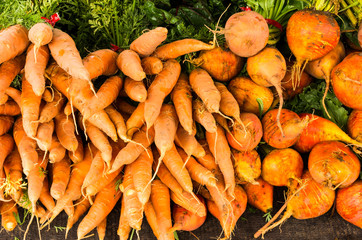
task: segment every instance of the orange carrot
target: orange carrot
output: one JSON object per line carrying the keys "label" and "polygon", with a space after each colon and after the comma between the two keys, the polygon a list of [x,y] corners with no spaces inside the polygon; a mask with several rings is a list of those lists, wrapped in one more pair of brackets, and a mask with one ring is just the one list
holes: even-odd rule
{"label": "orange carrot", "polygon": [[171,216],[170,201],[170,194],[169,190],[166,185],[165,185],[159,180],[155,180],[152,182],[151,197],[151,201],[155,211],[157,220],[157,224],[159,228],[159,239],[174,239],[173,235],[174,234],[169,232],[169,231],[172,226]]}
{"label": "orange carrot", "polygon": [[132,50],[136,52],[142,57],[146,57],[150,55],[156,50],[157,46],[161,44],[162,42],[166,40],[168,31],[167,28],[162,27],[158,27],[154,29],[144,33],[131,43],[130,48]]}
{"label": "orange carrot", "polygon": [[21,110],[19,106],[16,102],[10,100],[4,104],[0,105],[0,114],[3,115],[15,116],[20,114],[21,112]]}
{"label": "orange carrot", "polygon": [[214,45],[210,45],[195,39],[182,39],[184,40],[179,40],[169,43],[157,48],[153,54],[151,55],[153,56],[162,59],[160,60],[174,59],[180,56],[190,53],[203,50],[210,50],[214,48],[215,47]]}
{"label": "orange carrot", "polygon": [[69,231],[72,227],[80,218],[90,207],[91,205],[88,199],[84,197],[82,197],[76,201],[74,205],[75,205],[74,213],[73,215],[68,217],[67,225],[66,230],[65,238],[67,238],[67,235]]}
{"label": "orange carrot", "polygon": [[8,134],[6,134],[1,136],[0,137],[0,153],[1,151],[0,160],[0,167],[1,171],[3,169],[3,165],[6,158],[12,151],[14,146],[14,140],[12,136]]}
{"label": "orange carrot", "polygon": [[99,151],[97,151],[94,155],[90,168],[82,184],[81,190],[82,188],[82,193],[84,193],[84,189],[91,184],[101,178],[104,170],[104,160],[102,159],[101,152]]}
{"label": "orange carrot", "polygon": [[[70,101],[68,101],[65,106],[64,109],[64,114],[68,116],[72,114],[72,106],[71,105]],[[76,111],[76,109],[73,110],[74,111]]]}
{"label": "orange carrot", "polygon": [[53,163],[61,161],[65,156],[66,152],[66,150],[60,143],[58,139],[55,135],[53,135],[49,151],[49,162]]}
{"label": "orange carrot", "polygon": [[153,232],[153,233],[158,240],[159,238],[159,228],[158,226],[156,213],[152,204],[150,200],[149,202],[146,203],[144,207],[144,210],[147,221]]}
{"label": "orange carrot", "polygon": [[106,218],[112,210],[120,198],[122,194],[116,186],[116,182],[120,179],[120,175],[98,193],[95,199],[94,203],[89,210],[87,215],[83,218],[78,227],[77,232],[78,239],[81,239],[94,228],[100,224],[104,218]]}
{"label": "orange carrot", "polygon": [[142,81],[146,76],[146,75],[142,68],[140,58],[137,53],[131,50],[123,50],[118,56],[117,61],[117,65],[120,70],[127,76],[135,80],[136,81]]}
{"label": "orange carrot", "polygon": [[119,54],[109,49],[101,49],[96,51],[95,51],[86,56],[83,60],[83,64],[84,66],[88,71],[90,75],[90,79],[94,79],[102,75],[109,76],[116,74],[118,70],[116,63],[117,58]]}
{"label": "orange carrot", "polygon": [[135,111],[136,107],[130,104],[125,100],[121,98],[117,98],[115,102],[115,105],[118,110],[123,113],[129,114],[129,115],[133,113]]}
{"label": "orange carrot", "polygon": [[28,33],[29,40],[34,44],[36,48],[38,48],[47,44],[52,40],[53,36],[52,28],[49,24],[43,23],[35,23],[30,29]]}
{"label": "orange carrot", "polygon": [[238,122],[243,125],[242,121],[240,119],[240,108],[238,103],[234,97],[224,84],[216,82],[215,83],[216,87],[220,93],[221,98],[220,105],[220,112],[227,116],[232,117]]}
{"label": "orange carrot", "polygon": [[137,159],[137,160],[130,164],[133,176],[133,182],[134,188],[137,193],[138,198],[142,205],[144,205],[148,202],[151,192],[151,186],[148,184],[152,177],[152,170],[153,156],[150,147],[149,148],[148,146],[147,151],[142,152],[140,156]]}
{"label": "orange carrot", "polygon": [[66,190],[69,181],[71,168],[70,167],[70,161],[68,157],[64,157],[61,161],[53,163],[52,166],[52,185],[51,183],[50,193],[53,198],[57,200],[61,198],[64,194]]}
{"label": "orange carrot", "polygon": [[127,137],[127,131],[125,122],[123,117],[122,114],[117,111],[114,107],[111,105],[104,109],[109,116],[111,120],[115,126],[117,130],[117,133],[120,139],[122,139],[123,141],[127,141],[131,140]]}
{"label": "orange carrot", "polygon": [[[117,232],[118,237],[119,235],[120,240],[128,240],[129,234],[131,230],[131,228],[129,225],[128,220],[126,214],[124,202],[124,195],[122,199],[120,218],[119,221],[119,226]],[[147,215],[146,216],[147,218]]]}
{"label": "orange carrot", "polygon": [[[16,57],[9,60],[5,62],[0,65],[0,99],[2,99],[4,95],[6,90],[14,79],[20,72],[23,68],[25,64],[25,53],[21,55]],[[6,102],[0,102],[0,104],[4,104]]]}
{"label": "orange carrot", "polygon": [[52,41],[48,44],[51,54],[59,66],[72,76],[76,78],[82,79],[90,82],[90,74],[84,66],[82,60],[74,42],[72,38],[68,34],[64,32],[59,29],[53,28],[53,36]]}
{"label": "orange carrot", "polygon": [[162,104],[165,98],[172,90],[176,83],[181,71],[180,64],[176,60],[172,59],[167,61],[164,66],[163,70],[158,74],[150,86],[148,90],[148,96],[146,102],[145,100],[144,115],[145,121],[148,129],[152,127],[161,110]]}
{"label": "orange carrot", "polygon": [[48,122],[57,116],[61,111],[61,109],[62,109],[66,99],[65,98],[62,94],[55,90],[53,99],[51,102],[47,102],[41,110],[40,112],[39,121],[41,123]]}
{"label": "orange carrot", "polygon": [[52,102],[54,97],[53,94],[53,92],[51,90],[47,89],[45,89],[43,95],[42,94],[42,99],[46,102]]}
{"label": "orange carrot", "polygon": [[146,57],[141,60],[141,65],[143,69],[147,76],[148,75],[155,75],[161,72],[163,68],[163,64],[161,60],[155,57]]}
{"label": "orange carrot", "polygon": [[18,216],[18,212],[16,204],[12,199],[11,201],[1,202],[0,208],[1,216],[1,221],[2,225],[6,231],[13,231],[17,225],[17,222],[15,216]]}
{"label": "orange carrot", "polygon": [[31,85],[30,84],[26,79],[24,76],[22,79],[21,107],[21,110],[23,122],[23,126],[26,133],[29,137],[34,138],[35,138],[37,130],[38,124],[38,120],[40,109],[41,96],[37,96],[34,92]]}
{"label": "orange carrot", "polygon": [[0,136],[8,132],[13,125],[14,123],[14,118],[12,116],[8,116],[0,115]]}
{"label": "orange carrot", "polygon": [[196,214],[201,217],[205,216],[207,215],[207,211],[205,206],[195,195],[185,191],[180,194],[175,192],[171,191],[171,197],[172,201],[186,209],[194,214]]}
{"label": "orange carrot", "polygon": [[206,168],[210,171],[218,178],[221,176],[222,177],[221,171],[216,163],[215,159],[211,152],[207,143],[206,140],[201,140],[200,143],[203,148],[205,152],[205,156],[203,157],[197,157],[197,161]]}
{"label": "orange carrot", "polygon": [[172,92],[171,96],[173,103],[174,103],[177,114],[180,120],[180,123],[185,130],[191,135],[193,130],[192,105],[192,101],[191,86],[189,85],[188,78],[187,74],[183,73],[181,73],[179,78]]}
{"label": "orange carrot", "polygon": [[19,55],[25,51],[29,44],[28,33],[28,31],[24,26],[20,25],[14,25],[5,29],[0,32],[0,50],[1,54],[0,59],[0,64],[14,58],[15,57]]}
{"label": "orange carrot", "polygon": [[6,159],[4,162],[4,171],[6,176],[5,183],[5,187],[4,189],[5,195],[10,195],[15,202],[18,202],[20,198],[21,192],[21,186],[23,182],[22,174],[23,170],[20,156],[18,150],[15,148]]}
{"label": "orange carrot", "polygon": [[75,133],[75,128],[72,116],[67,116],[63,113],[59,113],[55,118],[55,128],[56,134],[59,140],[63,147],[70,151],[75,152],[78,146],[78,142]]}
{"label": "orange carrot", "polygon": [[[33,212],[31,204],[27,204],[29,203],[29,199],[27,194],[22,188],[20,198],[18,202],[16,202],[17,204],[23,208],[29,210],[27,211]],[[40,218],[44,216],[46,213],[46,212],[43,207],[42,207],[39,205],[37,205],[36,208],[34,215]]]}
{"label": "orange carrot", "polygon": [[8,87],[5,91],[5,93],[9,96],[17,103],[20,108],[21,105],[21,92],[18,90],[14,88],[10,87]]}
{"label": "orange carrot", "polygon": [[216,122],[212,114],[207,110],[205,105],[204,104],[200,99],[197,99],[193,101],[193,116],[196,122],[200,123],[206,130],[206,132],[213,133],[215,133],[217,130]]}
{"label": "orange carrot", "polygon": [[71,159],[73,163],[77,163],[83,160],[84,154],[83,146],[83,142],[81,137],[80,135],[76,135],[76,138],[78,142],[78,146],[76,150],[73,152],[68,151],[68,155],[70,159]]}
{"label": "orange carrot", "polygon": [[28,49],[27,52],[26,60],[24,70],[25,68],[25,77],[32,87],[33,91],[37,96],[41,96],[43,93],[45,89],[45,79],[44,75],[45,69],[49,59],[49,50],[47,46],[41,46],[37,49],[34,44],[31,44]]}
{"label": "orange carrot", "polygon": [[99,240],[104,240],[106,232],[107,221],[107,217],[103,219],[101,223],[97,226],[97,231]]}
{"label": "orange carrot", "polygon": [[54,130],[54,122],[52,119],[51,121],[43,123],[40,124],[38,128],[36,138],[37,144],[41,150],[46,152],[50,150],[53,141],[53,137],[52,137]]}
{"label": "orange carrot", "polygon": [[48,211],[50,211],[55,207],[55,203],[54,200],[50,194],[49,189],[48,177],[45,176],[43,183],[43,186],[40,195],[39,199],[41,203],[45,206]]}
{"label": "orange carrot", "polygon": [[136,81],[128,77],[127,77],[125,81],[124,88],[125,91],[128,96],[133,100],[137,102],[143,102],[146,100],[147,96],[147,91],[144,83],[142,82],[144,81]]}
{"label": "orange carrot", "polygon": [[201,157],[205,156],[205,152],[203,148],[193,135],[189,135],[187,131],[183,128],[179,126],[176,133],[175,139],[175,143],[185,151],[188,156],[192,155],[198,158]]}
{"label": "orange carrot", "polygon": [[144,124],[145,123],[144,116],[144,109],[145,103],[139,103],[137,107],[133,112],[130,117],[126,122],[127,134],[128,138],[132,138],[133,134],[139,130]]}

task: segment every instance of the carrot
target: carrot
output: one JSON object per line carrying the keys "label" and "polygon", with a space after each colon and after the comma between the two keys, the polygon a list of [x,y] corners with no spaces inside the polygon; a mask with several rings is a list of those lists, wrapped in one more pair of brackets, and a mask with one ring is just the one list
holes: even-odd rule
{"label": "carrot", "polygon": [[189,135],[189,133],[181,126],[179,126],[176,133],[175,139],[175,143],[185,151],[188,156],[194,155],[196,158],[205,156],[205,152],[201,145],[200,144],[193,135]]}
{"label": "carrot", "polygon": [[185,130],[191,135],[192,131],[193,131],[192,106],[192,98],[191,87],[188,81],[188,77],[185,73],[181,73],[179,78],[172,92],[171,96],[173,103],[174,103],[177,114],[180,120],[180,123]]}
{"label": "carrot", "polygon": [[49,24],[43,23],[35,23],[30,29],[28,33],[29,40],[34,44],[36,48],[38,48],[47,44],[52,40],[53,36],[52,28]]}
{"label": "carrot", "polygon": [[[22,188],[20,198],[18,202],[16,202],[17,204],[23,208],[29,210],[27,211],[33,212],[31,203],[30,203],[27,192],[25,192]],[[36,208],[34,215],[40,218],[44,216],[46,213],[46,212],[43,207],[42,207],[39,205],[37,205]]]}
{"label": "carrot", "polygon": [[76,150],[73,152],[68,152],[68,155],[70,159],[71,159],[73,163],[77,163],[82,161],[84,156],[83,143],[82,139],[80,135],[76,135],[76,138],[78,142],[78,146]]}
{"label": "carrot", "polygon": [[170,199],[170,195],[169,190],[166,185],[165,185],[159,180],[155,180],[152,182],[151,197],[151,201],[155,211],[157,220],[157,224],[159,228],[159,239],[174,239],[173,235],[174,234],[169,232],[172,226],[171,216]]}
{"label": "carrot", "polygon": [[119,177],[115,179],[97,194],[94,203],[89,210],[87,215],[83,218],[78,227],[77,232],[78,239],[81,239],[94,228],[100,224],[104,218],[106,218],[112,210],[118,201],[122,194],[115,186],[118,179],[120,179],[120,175]]}
{"label": "carrot", "polygon": [[[20,72],[23,68],[25,64],[25,54],[16,57],[9,60],[5,62],[0,65],[0,99],[2,99],[4,95],[6,90],[14,79]],[[0,102],[0,104],[4,104],[6,102]]]}
{"label": "carrot", "polygon": [[14,118],[12,116],[8,116],[0,115],[0,136],[1,136],[8,132],[13,125],[14,123]]}
{"label": "carrot", "polygon": [[19,55],[25,51],[29,44],[28,33],[28,31],[24,26],[20,25],[14,25],[5,29],[0,32],[0,50],[1,54],[0,59],[0,64],[14,58],[15,57]]}
{"label": "carrot", "polygon": [[[148,134],[148,138],[147,138],[145,130],[145,126],[140,131],[135,134],[132,140],[135,142],[129,142],[118,154],[111,168],[108,172],[109,173],[115,172],[118,169],[124,165],[129,164],[136,160],[139,156],[144,150],[146,148],[152,144],[154,139],[154,128],[149,129]],[[141,144],[142,146],[139,145]]]}
{"label": "carrot", "polygon": [[242,125],[244,125],[241,120],[240,117],[240,109],[238,103],[234,97],[224,84],[216,82],[215,83],[216,87],[220,93],[221,98],[220,103],[220,110],[223,114],[227,116],[232,117],[239,123]]}
{"label": "carrot", "polygon": [[47,46],[41,46],[37,49],[34,44],[31,44],[28,49],[27,52],[26,60],[24,70],[25,68],[25,77],[30,84],[31,84],[33,91],[37,96],[41,96],[43,93],[45,89],[45,80],[44,75],[45,69],[49,59],[49,50]]}
{"label": "carrot", "polygon": [[204,70],[200,68],[197,68],[191,72],[189,77],[190,83],[191,86],[193,90],[201,99],[205,105],[207,110],[212,113],[217,112],[219,112],[220,103],[221,99],[221,95],[219,91],[216,87],[210,75]]}
{"label": "carrot", "polygon": [[62,94],[57,91],[55,91],[53,100],[51,102],[47,102],[41,110],[40,112],[39,121],[41,123],[49,122],[50,121],[58,115],[63,107],[66,99],[65,98]]}
{"label": "carrot", "polygon": [[83,60],[83,64],[86,69],[88,70],[90,77],[90,79],[95,79],[100,76],[103,75],[107,76],[111,76],[117,73],[118,69],[116,62],[118,55],[116,52],[109,49],[102,49],[95,51],[86,56]]}
{"label": "carrot", "polygon": [[1,171],[3,169],[3,165],[6,158],[12,151],[14,146],[14,140],[12,136],[8,134],[6,134],[1,136],[0,137],[0,153],[1,151],[0,160],[0,167]]}
{"label": "carrot", "polygon": [[158,116],[161,110],[162,105],[163,101],[168,94],[170,94],[178,79],[181,71],[180,65],[177,61],[172,59],[167,61],[164,65],[163,69],[156,77],[150,86],[148,90],[148,96],[146,102],[145,100],[144,115],[145,120],[148,130],[152,127]]}
{"label": "carrot", "polygon": [[225,179],[225,188],[228,192],[231,197],[234,193],[235,183],[234,170],[233,165],[231,159],[231,154],[229,145],[225,136],[224,130],[219,126],[217,126],[217,132],[214,133],[206,132],[206,138],[211,151]]}
{"label": "carrot", "polygon": [[37,144],[41,150],[46,152],[50,150],[53,141],[53,137],[52,137],[54,130],[54,122],[52,119],[51,121],[43,123],[42,123],[39,125],[36,137]]}
{"label": "carrot", "polygon": [[104,109],[109,116],[111,120],[115,126],[116,127],[118,136],[125,142],[132,141],[132,140],[127,137],[127,131],[125,122],[123,117],[122,114],[117,111],[114,107],[111,105]]}
{"label": "carrot", "polygon": [[141,60],[141,65],[143,69],[147,76],[148,75],[155,75],[161,72],[163,68],[163,64],[161,60],[155,57],[146,57]]}
{"label": "carrot", "polygon": [[118,76],[112,76],[105,81],[97,92],[96,96],[92,96],[92,97],[87,103],[83,110],[83,115],[84,119],[87,119],[95,113],[105,108],[111,104],[117,98],[118,94],[121,89],[123,84],[123,79]]}
{"label": "carrot", "polygon": [[135,80],[136,81],[142,81],[146,76],[146,75],[142,68],[140,58],[137,53],[131,50],[124,50],[118,55],[117,60],[117,65],[120,70],[127,76]]}
{"label": "carrot", "polygon": [[128,77],[127,77],[124,84],[124,89],[127,95],[133,100],[137,102],[143,102],[146,100],[147,96],[147,91],[144,83],[142,82],[144,81],[136,81]]}
{"label": "carrot", "polygon": [[121,183],[120,188],[124,195],[123,194],[124,198],[125,215],[127,216],[127,220],[130,227],[140,231],[143,218],[143,205],[138,198],[137,192],[135,190],[133,179],[133,174],[131,165],[127,165],[125,168],[125,171],[122,184]]}
{"label": "carrot", "polygon": [[68,233],[71,228],[90,207],[91,205],[88,199],[84,197],[82,197],[76,201],[75,204],[74,214],[73,215],[68,217],[67,223],[66,230],[65,238],[67,238]]}
{"label": "carrot", "polygon": [[[64,109],[64,114],[68,116],[72,114],[72,107],[70,101],[68,101],[65,106]],[[73,110],[76,111],[76,109]]]}
{"label": "carrot", "polygon": [[48,177],[45,177],[43,183],[43,185],[39,199],[41,203],[45,206],[48,211],[50,211],[55,207],[55,203],[54,200],[50,194],[49,190],[49,186]]}
{"label": "carrot", "polygon": [[[144,207],[144,210],[147,221],[153,232],[153,233],[158,240],[159,237],[159,228],[158,226],[156,213],[154,208],[151,202],[152,201],[150,201],[146,203]],[[123,240],[122,238],[121,240]],[[126,240],[125,238],[124,240]]]}
{"label": "carrot", "polygon": [[131,228],[129,225],[125,209],[124,200],[124,195],[122,199],[122,200],[120,216],[119,222],[119,226],[117,230],[117,235],[119,236],[120,240],[128,240],[129,234],[131,230]]}
{"label": "carrot", "polygon": [[142,152],[141,154],[137,159],[137,160],[130,164],[132,173],[133,175],[133,184],[139,200],[143,206],[148,202],[151,192],[151,186],[148,184],[152,177],[152,168],[153,156],[150,147],[148,147],[146,151]]}
{"label": "carrot", "polygon": [[107,217],[103,219],[101,223],[97,226],[97,231],[99,240],[104,240],[106,234],[107,218]]}
{"label": "carrot", "polygon": [[48,44],[51,54],[59,66],[63,69],[70,75],[76,78],[78,78],[83,80],[90,81],[90,75],[88,71],[84,66],[81,58],[73,39],[66,33],[57,28],[53,28],[53,36],[52,41]]}
{"label": "carrot", "polygon": [[128,103],[128,102],[121,98],[117,98],[115,102],[115,105],[117,109],[123,113],[130,114],[131,114],[135,111],[136,107]]}
{"label": "carrot", "polygon": [[16,217],[14,216],[18,216],[18,210],[16,204],[12,199],[11,201],[1,202],[0,208],[1,214],[1,221],[2,225],[6,231],[13,231],[17,225]]}
{"label": "carrot", "polygon": [[184,40],[179,40],[169,43],[157,48],[153,54],[151,55],[158,58],[162,60],[173,59],[174,59],[180,56],[190,53],[203,50],[210,50],[214,48],[215,47],[214,45],[210,45],[198,40],[194,39],[182,39]]}
{"label": "carrot", "polygon": [[63,113],[59,113],[55,118],[55,128],[56,134],[59,140],[63,147],[70,151],[74,152],[77,148],[78,146],[78,142],[75,133],[75,128],[72,116],[67,116]]}
{"label": "carrot", "polygon": [[61,161],[65,156],[66,152],[66,150],[60,143],[58,139],[54,134],[52,137],[52,139],[51,144],[49,150],[49,162],[53,163]]}
{"label": "carrot", "polygon": [[42,100],[44,100],[46,102],[52,102],[53,100],[53,92],[50,90],[46,88],[44,91],[43,95],[42,96]]}
{"label": "carrot", "polygon": [[22,79],[21,107],[21,110],[23,122],[24,129],[26,133],[29,137],[34,138],[36,135],[38,124],[38,120],[40,109],[41,96],[37,96],[32,89],[31,85],[30,84],[26,79],[24,76]]}
{"label": "carrot", "polygon": [[150,55],[156,50],[157,46],[161,44],[162,42],[166,40],[168,31],[167,28],[162,27],[158,27],[154,29],[144,33],[131,43],[130,48],[132,50],[136,52],[142,57],[146,57]]}
{"label": "carrot", "polygon": [[207,169],[213,173],[217,178],[222,175],[218,166],[213,155],[212,154],[206,141],[204,140],[200,141],[200,143],[202,146],[205,152],[205,156],[201,157],[197,157],[197,161]]}
{"label": "carrot", "polygon": [[60,199],[64,194],[66,190],[69,181],[71,168],[70,167],[70,162],[69,158],[65,157],[61,161],[53,163],[52,166],[52,182],[51,186],[50,191],[51,196],[56,200]]}
{"label": "carrot", "polygon": [[16,202],[18,202],[20,198],[21,194],[21,185],[23,184],[23,180],[22,175],[23,169],[20,156],[18,150],[15,148],[6,159],[4,162],[4,171],[6,175],[4,191],[6,195],[10,195],[12,199]]}
{"label": "carrot", "polygon": [[99,151],[97,151],[94,155],[90,168],[82,184],[81,190],[82,188],[82,193],[84,193],[84,189],[91,184],[101,178],[104,170],[105,170],[104,165],[104,160],[102,159],[101,152]]}
{"label": "carrot", "polygon": [[0,114],[3,115],[15,116],[20,114],[21,112],[21,110],[19,106],[16,102],[10,100],[4,104],[0,105]]}
{"label": "carrot", "polygon": [[133,134],[136,132],[143,126],[145,122],[144,115],[144,109],[145,103],[139,103],[137,107],[133,112],[130,117],[126,122],[127,134],[128,138],[132,138]]}
{"label": "carrot", "polygon": [[193,102],[193,116],[196,122],[200,123],[204,128],[205,128],[206,132],[216,132],[217,130],[216,122],[213,116],[206,108],[205,104],[199,99],[195,99]]}

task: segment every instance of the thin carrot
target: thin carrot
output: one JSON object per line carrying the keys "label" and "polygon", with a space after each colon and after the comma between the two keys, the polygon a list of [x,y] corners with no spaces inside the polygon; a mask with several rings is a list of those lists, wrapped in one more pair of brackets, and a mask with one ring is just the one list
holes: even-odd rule
{"label": "thin carrot", "polygon": [[147,221],[153,232],[153,233],[158,240],[159,238],[159,228],[158,226],[156,213],[154,208],[151,202],[152,201],[150,201],[146,203],[144,207],[144,210]]}
{"label": "thin carrot", "polygon": [[107,218],[107,217],[103,219],[101,223],[97,226],[97,231],[99,240],[104,240],[106,234]]}
{"label": "thin carrot", "polygon": [[48,178],[46,175],[43,182],[43,186],[40,195],[39,199],[41,203],[45,206],[48,211],[50,211],[55,207],[55,203],[54,200],[50,194],[49,189],[49,185]]}
{"label": "thin carrot", "polygon": [[11,100],[4,104],[0,105],[0,114],[3,115],[15,116],[20,114],[21,112],[21,110],[18,104],[15,102]]}
{"label": "thin carrot", "polygon": [[64,157],[61,161],[53,163],[52,166],[52,182],[50,190],[50,193],[53,198],[57,200],[61,198],[64,194],[66,190],[69,181],[71,168],[70,167],[70,161],[68,157]]}
{"label": "thin carrot", "polygon": [[14,123],[14,118],[12,116],[0,115],[0,136],[3,135],[8,132],[13,125]]}
{"label": "thin carrot", "polygon": [[1,223],[5,230],[8,231],[13,231],[17,225],[16,217],[14,216],[18,216],[18,210],[16,204],[12,199],[11,201],[1,202],[0,206],[1,218]]}
{"label": "thin carrot", "polygon": [[6,134],[1,136],[0,137],[0,153],[1,151],[0,158],[0,169],[4,168],[3,167],[4,162],[7,156],[12,152],[14,145],[14,140],[12,136],[8,134]]}
{"label": "thin carrot", "polygon": [[78,146],[76,150],[74,152],[68,151],[68,155],[70,159],[71,159],[73,163],[77,163],[82,161],[84,157],[83,143],[82,139],[80,135],[76,135],[76,138],[78,142]]}
{"label": "thin carrot", "polygon": [[163,68],[163,64],[161,60],[159,58],[153,57],[146,57],[141,60],[141,65],[143,69],[147,76],[148,75],[155,75],[161,72]]}
{"label": "thin carrot", "polygon": [[90,79],[95,79],[98,77],[102,75],[109,76],[116,74],[118,70],[118,68],[116,64],[117,56],[118,58],[118,53],[109,49],[101,49],[96,51],[95,51],[86,56],[83,60],[83,64],[86,69],[87,69],[90,75]]}
{"label": "thin carrot", "polygon": [[197,157],[197,161],[206,168],[210,171],[219,179],[222,174],[217,164],[216,163],[215,159],[211,152],[207,143],[206,140],[200,140],[200,143],[203,148],[205,152],[205,156],[201,157]]}
{"label": "thin carrot", "polygon": [[[128,240],[130,231],[131,231],[131,227],[129,225],[128,220],[126,214],[124,200],[124,195],[122,198],[121,210],[119,222],[119,226],[117,230],[117,235],[119,236],[120,240]],[[147,218],[147,215],[146,216]]]}
{"label": "thin carrot", "polygon": [[183,149],[187,154],[189,156],[194,155],[192,156],[198,157],[196,158],[205,156],[205,152],[203,148],[193,135],[189,135],[189,134],[183,127],[179,125],[179,126],[176,133],[175,140],[176,145],[177,145]]}
{"label": "thin carrot", "polygon": [[114,179],[114,180],[98,193],[94,201],[94,203],[89,210],[86,216],[83,218],[78,227],[77,232],[78,239],[81,239],[94,228],[100,224],[104,218],[106,218],[112,210],[120,198],[123,193],[116,187],[116,183],[120,178],[120,176]]}
{"label": "thin carrot", "polygon": [[14,201],[17,202],[19,201],[21,194],[21,189],[23,182],[22,174],[23,170],[23,169],[20,156],[18,150],[15,148],[6,159],[4,162],[4,171],[6,176],[4,189],[3,189],[5,193],[5,196],[11,196]]}
{"label": "thin carrot", "polygon": [[102,159],[101,152],[99,151],[97,151],[94,155],[90,168],[82,184],[81,190],[82,188],[82,193],[84,193],[84,189],[91,184],[101,178],[104,171],[104,160]]}
{"label": "thin carrot", "polygon": [[41,46],[37,48],[36,48],[34,44],[31,44],[28,49],[27,52],[26,60],[24,70],[25,68],[25,77],[32,87],[33,91],[37,96],[41,96],[43,93],[45,89],[45,79],[44,75],[45,69],[49,59],[49,50],[47,46]]}
{"label": "thin carrot", "polygon": [[139,103],[137,107],[133,112],[130,117],[126,122],[127,134],[128,138],[132,138],[133,134],[139,130],[144,124],[145,123],[144,114],[144,109],[145,103],[143,102],[144,103]]}
{"label": "thin carrot", "polygon": [[131,50],[123,50],[118,56],[117,61],[117,65],[120,70],[127,76],[135,80],[136,81],[142,81],[146,76],[146,75],[142,68],[140,58],[137,53]]}
{"label": "thin carrot", "polygon": [[172,92],[171,96],[173,103],[174,103],[177,114],[180,120],[180,123],[185,130],[191,135],[193,130],[192,104],[192,98],[191,87],[189,83],[187,74],[183,73],[181,73],[179,78]]}
{"label": "thin carrot", "polygon": [[41,123],[48,122],[57,116],[61,111],[61,110],[63,107],[66,99],[65,98],[61,93],[55,90],[53,99],[51,102],[47,102],[41,110],[40,112],[39,121]]}
{"label": "thin carrot", "polygon": [[217,130],[216,122],[212,114],[207,110],[205,105],[204,104],[200,99],[197,99],[193,101],[193,116],[196,122],[200,123],[206,130],[206,132],[215,133]]}
{"label": "thin carrot", "polygon": [[74,213],[73,215],[68,217],[67,223],[66,230],[65,238],[67,238],[68,233],[71,228],[90,207],[91,205],[88,199],[84,197],[79,198],[81,199],[76,200],[75,205]]}
{"label": "thin carrot", "polygon": [[55,118],[55,128],[56,134],[61,145],[69,151],[75,152],[78,146],[78,142],[75,133],[75,129],[74,122],[72,116],[67,116],[63,113],[59,113]]}
{"label": "thin carrot", "polygon": [[14,58],[15,57],[19,55],[25,51],[29,44],[28,33],[28,31],[24,26],[20,25],[14,25],[5,29],[0,32],[0,50],[1,54],[0,59],[0,64]]}
{"label": "thin carrot", "polygon": [[49,151],[49,162],[51,163],[53,163],[58,162],[63,160],[61,159],[64,159],[66,153],[66,149],[61,145],[58,139],[55,135],[53,135]]}
{"label": "thin carrot", "polygon": [[52,119],[51,121],[42,123],[39,124],[36,137],[37,144],[41,150],[46,152],[50,150],[53,140],[54,125],[54,121]]}
{"label": "thin carrot", "polygon": [[123,141],[127,141],[132,140],[127,137],[127,131],[125,121],[121,113],[120,113],[111,105],[104,109],[109,116],[114,125],[115,125],[119,138],[123,140]]}
{"label": "thin carrot", "polygon": [[[0,65],[0,99],[2,99],[4,95],[6,90],[14,79],[20,72],[23,68],[25,64],[25,54],[22,54],[5,62]],[[6,102],[0,102],[0,104],[4,104]]]}
{"label": "thin carrot", "polygon": [[128,77],[125,79],[124,88],[124,89],[127,95],[133,100],[137,102],[143,102],[146,100],[147,96],[147,91],[144,83],[142,82],[144,81],[136,81]]}
{"label": "thin carrot", "polygon": [[214,45],[210,45],[198,40],[194,39],[182,39],[184,40],[179,40],[166,44],[162,46],[158,47],[152,55],[152,56],[160,58],[161,60],[174,59],[180,56],[190,53],[203,50],[210,50],[214,48],[215,47]]}
{"label": "thin carrot", "polygon": [[156,28],[151,30],[144,33],[132,42],[130,46],[130,49],[138,53],[141,57],[145,57],[150,55],[156,50],[157,46],[161,44],[162,42],[166,40],[168,31],[167,28],[162,27],[158,27]]}
{"label": "thin carrot", "polygon": [[144,115],[145,120],[148,130],[152,127],[158,116],[161,110],[162,104],[166,96],[170,94],[178,79],[181,71],[180,64],[176,60],[172,59],[167,61],[164,65],[163,69],[156,77],[148,89],[148,96],[146,102],[145,100]]}
{"label": "thin carrot", "polygon": [[21,92],[18,90],[14,88],[10,87],[8,87],[5,91],[5,93],[9,96],[18,104],[18,105],[20,109],[21,103]]}

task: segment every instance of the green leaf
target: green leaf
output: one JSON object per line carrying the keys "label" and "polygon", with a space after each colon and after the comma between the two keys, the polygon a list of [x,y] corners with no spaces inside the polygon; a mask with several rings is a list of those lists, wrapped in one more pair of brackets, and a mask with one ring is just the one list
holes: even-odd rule
{"label": "green leaf", "polygon": [[175,240],[179,240],[179,238],[177,232],[178,231],[175,231],[173,232]]}
{"label": "green leaf", "polygon": [[259,110],[259,117],[262,118],[263,110],[264,110],[264,106],[263,102],[261,98],[257,98],[256,100],[258,104]]}

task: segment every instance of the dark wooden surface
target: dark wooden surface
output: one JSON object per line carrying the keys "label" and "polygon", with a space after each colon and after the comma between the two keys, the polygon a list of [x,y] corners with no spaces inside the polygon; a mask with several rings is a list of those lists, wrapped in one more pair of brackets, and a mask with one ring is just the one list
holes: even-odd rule
{"label": "dark wooden surface", "polygon": [[[265,239],[279,240],[362,240],[362,229],[359,228],[343,220],[336,212],[332,215],[332,209],[323,216],[313,219],[305,220],[297,220],[292,217],[285,222],[281,227],[281,233],[278,227],[269,232],[265,235]],[[265,221],[260,210],[250,211],[249,206],[238,222],[232,240],[246,240],[253,239],[253,235],[258,229],[264,225]],[[217,239],[221,232],[221,228],[219,223],[213,216],[209,215],[203,226],[193,232],[200,240]],[[56,232],[55,226],[66,226],[66,221],[67,217],[65,213],[60,214],[51,225],[50,230],[46,229],[42,230],[42,240],[58,240],[65,239],[65,231],[60,231]],[[107,231],[105,239],[114,240],[119,239],[117,235],[118,221],[121,206],[117,205],[108,218],[107,223]],[[21,240],[23,237],[23,231],[17,228],[11,233],[7,233],[4,229],[0,234],[0,240],[15,240],[17,238]],[[156,240],[144,217],[143,229],[138,233],[141,240]],[[30,231],[26,239],[35,240],[39,239],[36,223],[34,221],[31,226]],[[280,189],[275,195],[274,213],[281,207],[282,203],[278,201],[282,199],[282,193]],[[194,236],[187,232],[178,232],[179,240],[197,240]],[[76,234],[77,224],[69,231],[68,239],[73,240],[77,239]],[[94,235],[86,239],[93,240],[98,239],[96,229],[90,233]],[[20,227],[25,231],[27,222]],[[138,239],[135,234],[133,240]],[[19,211],[22,213],[22,209]]]}

